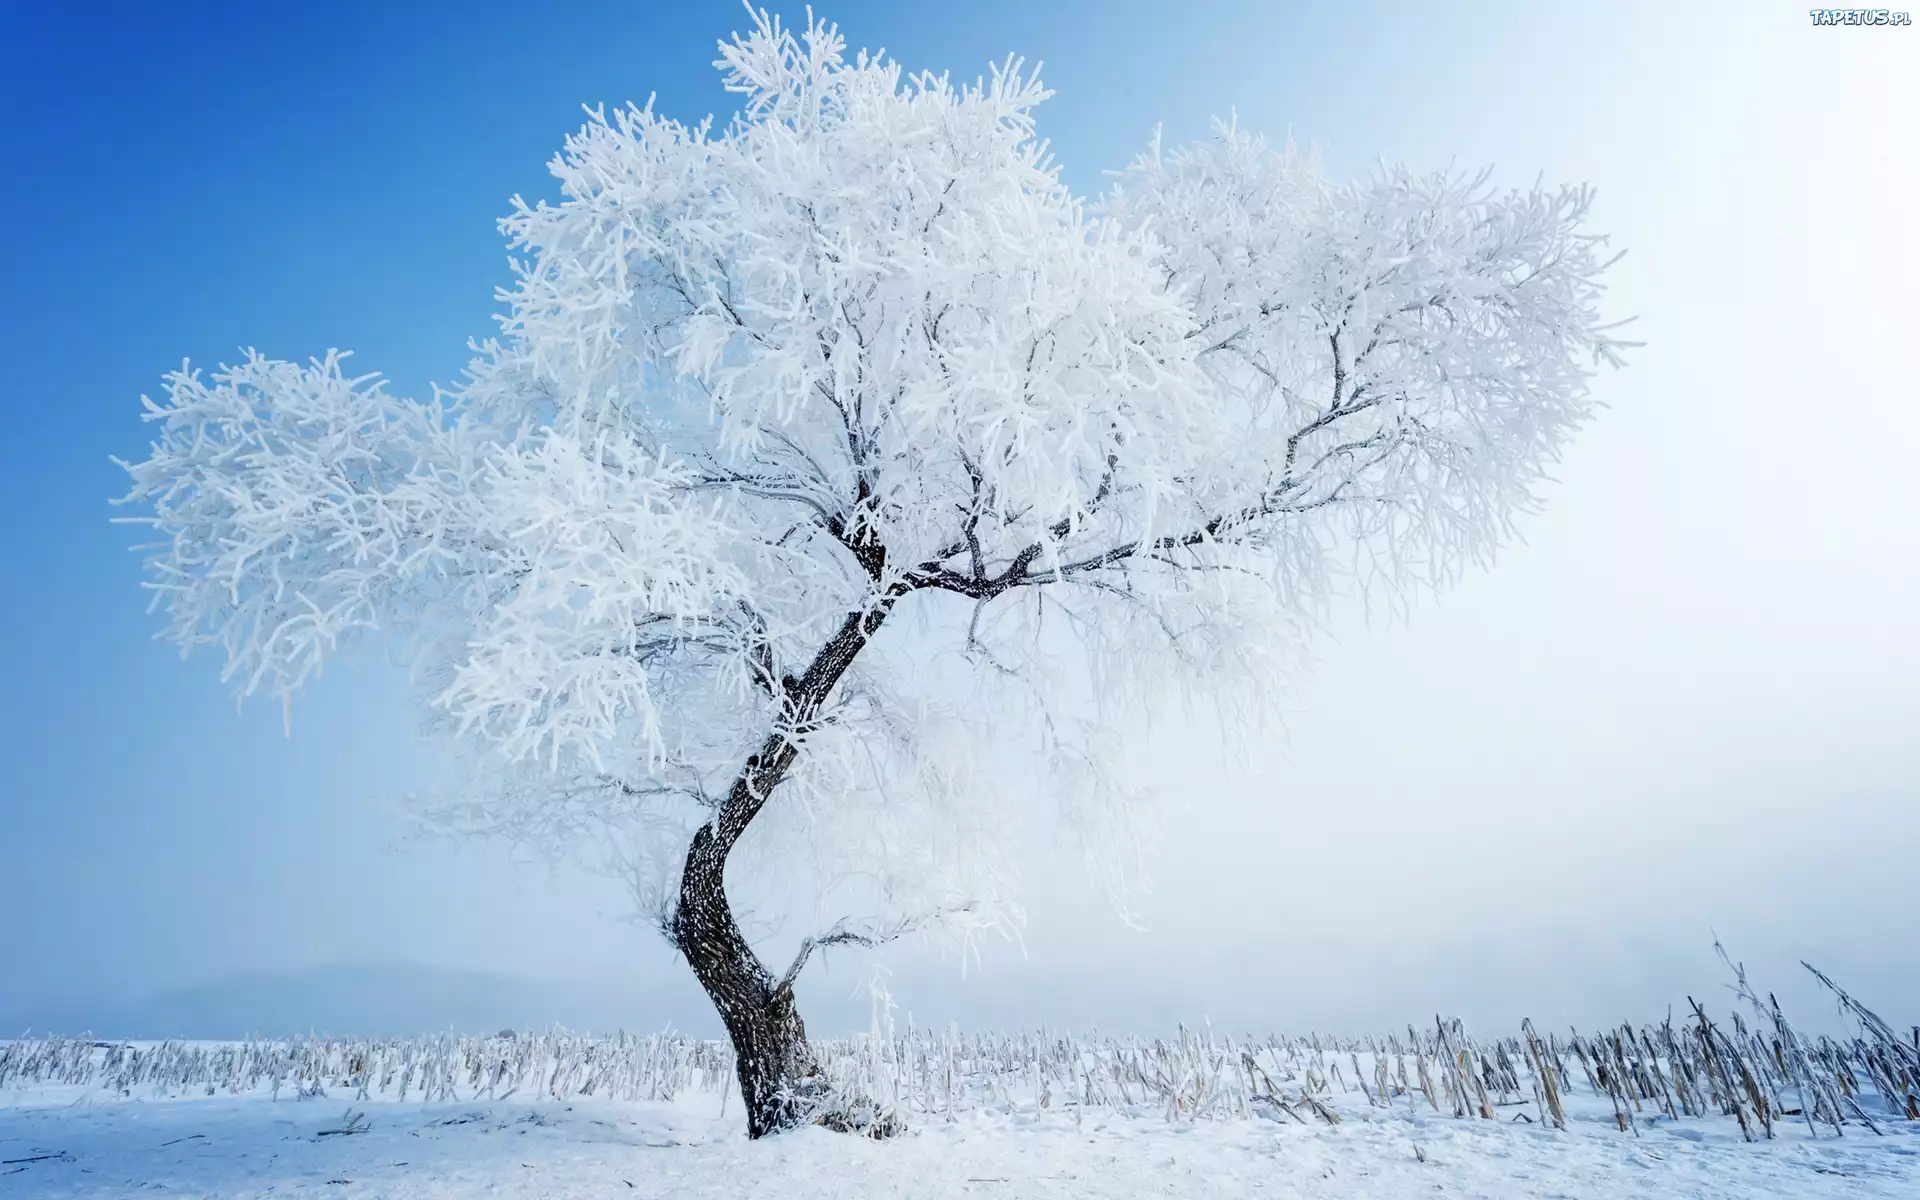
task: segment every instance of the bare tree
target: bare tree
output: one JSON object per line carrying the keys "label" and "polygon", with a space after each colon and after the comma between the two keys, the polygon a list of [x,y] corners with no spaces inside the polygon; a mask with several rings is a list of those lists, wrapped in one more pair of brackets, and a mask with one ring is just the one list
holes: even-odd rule
{"label": "bare tree", "polygon": [[[332,353],[305,366],[249,356],[206,377],[184,365],[146,415],[160,430],[125,499],[152,507],[154,596],[180,646],[218,645],[238,691],[289,698],[342,642],[378,630],[411,656],[432,726],[473,765],[472,789],[436,800],[438,817],[466,831],[615,846],[643,900],[713,999],[735,1047],[753,1137],[808,1119],[817,1085],[792,984],[816,946],[875,942],[921,924],[974,932],[1016,919],[1012,880],[992,842],[1003,812],[1041,794],[1066,806],[1099,869],[1124,882],[1145,797],[1126,782],[1111,715],[1186,693],[1258,700],[1281,674],[1328,596],[1441,582],[1502,542],[1568,440],[1592,416],[1588,374],[1621,348],[1597,318],[1602,240],[1582,232],[1587,189],[1496,193],[1480,178],[1382,168],[1362,183],[1330,185],[1311,159],[1219,125],[1209,141],[1171,153],[1154,144],[1096,204],[1068,191],[1035,136],[1032,111],[1049,93],[1013,59],[969,87],[845,51],[834,28],[814,22],[796,37],[765,15],[719,52],[743,111],[720,132],[637,109],[595,112],[552,163],[561,201],[516,205],[502,225],[518,258],[498,338],[480,345],[465,381],[423,403],[395,397]],[[879,907],[873,925],[835,924],[776,975],[741,931],[725,885],[727,866],[758,871],[805,859],[829,881],[860,872]],[[977,752],[990,739],[1027,746],[1047,770],[1011,780]],[[974,695],[917,681],[943,648],[976,667]]]}

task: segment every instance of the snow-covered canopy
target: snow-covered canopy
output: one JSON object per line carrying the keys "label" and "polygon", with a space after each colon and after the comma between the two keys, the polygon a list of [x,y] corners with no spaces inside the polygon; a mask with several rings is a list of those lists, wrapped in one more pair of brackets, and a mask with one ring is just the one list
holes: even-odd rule
{"label": "snow-covered canopy", "polygon": [[[460,808],[469,827],[526,835],[610,832],[650,903],[666,904],[689,830],[723,809],[747,759],[775,739],[801,748],[749,846],[782,857],[810,845],[829,874],[868,871],[891,907],[1003,919],[1013,896],[991,839],[1012,799],[1047,792],[1065,803],[1106,869],[1125,874],[1132,802],[1102,710],[1237,682],[1255,697],[1284,671],[1319,605],[1344,583],[1393,588],[1439,580],[1501,542],[1565,443],[1592,414],[1587,372],[1617,352],[1596,311],[1604,260],[1582,188],[1496,194],[1479,179],[1385,169],[1351,186],[1329,184],[1310,159],[1223,125],[1202,145],[1144,154],[1097,204],[1068,191],[1034,130],[1043,87],[1013,59],[970,87],[856,54],[820,22],[796,36],[764,16],[718,62],[743,109],[722,131],[637,108],[594,113],[551,165],[562,199],[516,207],[502,223],[517,259],[498,338],[482,344],[465,382],[426,401],[400,399],[332,354],[305,367],[255,356],[206,376],[184,365],[147,413],[160,432],[148,459],[127,468],[163,539],[150,561],[171,638],[221,647],[238,690],[289,698],[352,634],[388,630],[411,655],[438,723],[480,769]],[[1035,739],[1056,771],[1023,790],[978,765],[992,738]],[[931,687],[903,667],[946,646],[968,654],[979,685]],[[1091,669],[1092,689],[1067,687],[1062,647]]]}

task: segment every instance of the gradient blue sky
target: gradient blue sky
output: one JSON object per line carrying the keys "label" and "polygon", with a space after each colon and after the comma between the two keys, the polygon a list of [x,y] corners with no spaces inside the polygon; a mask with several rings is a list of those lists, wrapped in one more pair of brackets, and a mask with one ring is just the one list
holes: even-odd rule
{"label": "gradient blue sky", "polygon": [[[1319,143],[1340,175],[1382,156],[1425,166],[1496,163],[1505,181],[1590,180],[1602,189],[1596,222],[1632,252],[1617,274],[1616,310],[1640,315],[1647,348],[1602,388],[1613,408],[1576,451],[1527,545],[1398,629],[1346,629],[1256,762],[1227,766],[1201,729],[1157,732],[1165,781],[1198,819],[1169,838],[1143,935],[1121,929],[1076,879],[1038,879],[1026,957],[999,951],[963,986],[948,963],[909,947],[890,953],[902,1005],[967,1020],[1130,1023],[1168,1014],[1271,1026],[1384,1027],[1442,1009],[1477,1018],[1621,1019],[1716,986],[1710,925],[1788,995],[1795,956],[1811,956],[1899,1018],[1914,1015],[1920,848],[1920,535],[1912,456],[1920,421],[1913,364],[1920,47],[1913,30],[1817,29],[1791,4],[822,4],[855,45],[970,76],[1011,51],[1046,62],[1043,125],[1075,186],[1092,190],[1164,121],[1173,140],[1236,108],[1243,125]],[[382,962],[503,971],[632,1003],[639,1024],[706,1017],[656,936],[621,922],[621,897],[595,881],[481,850],[394,849],[401,826],[384,802],[429,774],[397,682],[377,663],[335,667],[283,735],[267,706],[236,716],[209,657],[185,662],[149,638],[131,529],[106,523],[122,478],[107,456],[142,453],[138,398],[184,357],[211,364],[245,346],[294,359],[342,346],[413,393],[456,375],[506,273],[495,222],[511,194],[548,195],[544,165],[587,102],[646,100],[687,119],[730,108],[710,60],[744,15],[732,3],[102,5],[0,2],[0,219],[11,233],[0,313],[9,410],[0,449],[0,629],[0,1013],[263,973]]]}

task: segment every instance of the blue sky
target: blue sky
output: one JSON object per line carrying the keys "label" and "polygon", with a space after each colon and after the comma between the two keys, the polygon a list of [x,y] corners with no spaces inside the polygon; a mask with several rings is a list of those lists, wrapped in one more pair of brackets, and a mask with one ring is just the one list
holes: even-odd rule
{"label": "blue sky", "polygon": [[[1046,62],[1042,125],[1076,187],[1093,190],[1164,120],[1170,140],[1200,135],[1214,113],[1321,144],[1337,174],[1360,172],[1376,154],[1426,167],[1496,163],[1504,181],[1589,180],[1602,189],[1597,222],[1632,252],[1618,273],[1617,310],[1640,314],[1648,348],[1603,388],[1612,410],[1569,460],[1549,512],[1499,567],[1392,630],[1346,629],[1261,762],[1215,768],[1204,730],[1165,733],[1168,786],[1204,817],[1170,836],[1145,936],[1121,930],[1074,880],[1037,880],[1027,958],[1002,953],[963,987],[936,957],[900,950],[898,988],[922,1010],[1010,1022],[1242,1013],[1277,1024],[1391,1024],[1435,1010],[1613,1021],[1715,985],[1709,926],[1778,979],[1809,954],[1897,1011],[1920,984],[1920,965],[1873,933],[1920,918],[1920,754],[1913,747],[1920,583],[1909,448],[1920,428],[1912,381],[1916,87],[1912,30],[1816,29],[1787,4],[1702,6],[1144,4],[821,5],[854,44],[969,76],[1010,52]],[[729,108],[710,60],[744,15],[731,3],[0,6],[0,218],[12,233],[0,317],[9,410],[1,444],[0,619],[0,1015],[79,996],[132,994],[252,974],[387,962],[498,971],[621,996],[667,981],[655,1008],[687,1025],[705,1016],[653,935],[622,922],[617,892],[485,849],[405,848],[387,800],[429,776],[401,690],[377,661],[333,668],[284,735],[267,705],[236,716],[209,657],[185,662],[149,637],[131,528],[107,524],[122,478],[107,456],[141,454],[138,398],[184,357],[209,365],[247,346],[292,359],[342,346],[413,393],[457,375],[507,273],[495,222],[512,194],[547,195],[544,165],[587,103],[646,99],[685,119]]]}

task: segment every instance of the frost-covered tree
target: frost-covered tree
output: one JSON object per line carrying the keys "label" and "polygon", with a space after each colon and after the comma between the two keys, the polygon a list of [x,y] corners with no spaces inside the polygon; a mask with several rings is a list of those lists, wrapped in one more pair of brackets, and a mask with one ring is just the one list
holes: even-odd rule
{"label": "frost-covered tree", "polygon": [[[151,507],[155,599],[181,647],[219,646],[238,691],[290,698],[342,644],[376,630],[411,660],[432,727],[471,764],[471,787],[434,801],[438,818],[471,832],[610,846],[725,1020],[754,1137],[804,1119],[815,1075],[792,990],[810,950],[923,926],[988,929],[1017,916],[1004,842],[1026,803],[1057,802],[1108,880],[1124,885],[1138,845],[1142,796],[1127,780],[1112,716],[1178,696],[1229,698],[1228,717],[1273,688],[1328,596],[1440,582],[1500,544],[1563,448],[1593,412],[1588,375],[1619,352],[1596,313],[1604,260],[1584,188],[1497,193],[1482,178],[1381,169],[1361,183],[1332,185],[1308,158],[1221,125],[1207,142],[1173,152],[1154,145],[1094,204],[1068,191],[1035,135],[1033,110],[1049,93],[1013,59],[970,87],[845,49],[829,25],[793,34],[762,14],[716,63],[743,107],[724,129],[673,122],[646,108],[595,112],[552,163],[561,200],[515,206],[501,224],[517,256],[498,338],[479,345],[465,382],[426,401],[399,399],[331,354],[304,366],[254,355],[206,376],[184,365],[145,414],[159,431],[126,499]],[[777,975],[741,931],[724,877],[797,862],[817,884],[861,880],[872,921],[821,928]],[[988,745],[1023,747],[1044,770],[996,771]]]}

